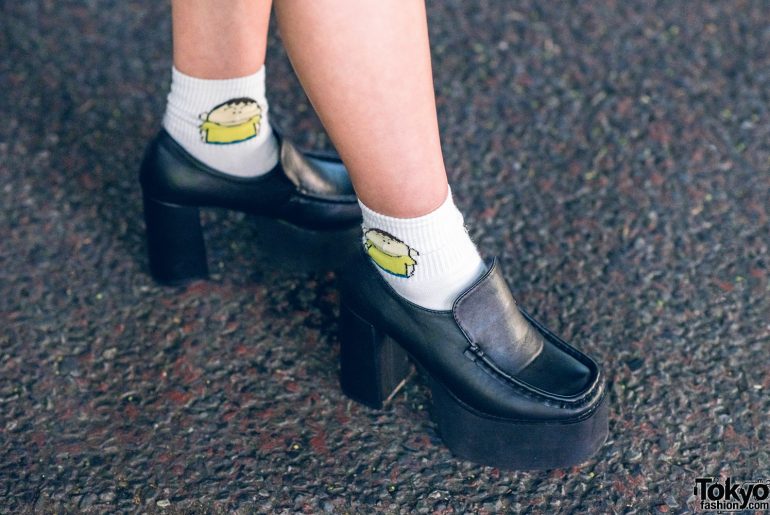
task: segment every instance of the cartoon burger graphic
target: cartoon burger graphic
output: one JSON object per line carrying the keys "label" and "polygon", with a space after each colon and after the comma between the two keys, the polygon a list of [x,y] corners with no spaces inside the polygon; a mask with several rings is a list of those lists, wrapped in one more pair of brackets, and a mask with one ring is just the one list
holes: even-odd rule
{"label": "cartoon burger graphic", "polygon": [[245,97],[229,100],[216,106],[210,111],[200,115],[203,122],[200,126],[201,137],[206,143],[219,144],[229,144],[241,142],[253,138],[258,134],[262,117],[262,111],[260,106],[255,100]]}
{"label": "cartoon burger graphic", "polygon": [[365,241],[364,245],[367,253],[378,266],[384,270],[394,275],[407,278],[413,275],[415,267],[417,263],[414,257],[420,254],[406,244],[389,233],[376,229],[369,229],[364,233]]}

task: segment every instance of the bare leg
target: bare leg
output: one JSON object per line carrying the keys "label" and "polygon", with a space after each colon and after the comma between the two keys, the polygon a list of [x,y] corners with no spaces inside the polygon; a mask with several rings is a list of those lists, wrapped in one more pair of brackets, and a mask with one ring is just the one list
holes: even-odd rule
{"label": "bare leg", "polygon": [[245,76],[257,72],[264,64],[267,40],[268,25],[271,6],[271,0],[230,0],[223,2],[212,0],[172,0],[172,13],[174,64],[177,69],[186,74],[203,79],[226,79]]}
{"label": "bare leg", "polygon": [[441,151],[435,104],[424,2],[413,0],[276,0],[276,7],[283,41],[304,88],[347,166],[358,196],[366,206],[386,215],[403,218],[425,215],[440,206],[447,196],[447,180]]}

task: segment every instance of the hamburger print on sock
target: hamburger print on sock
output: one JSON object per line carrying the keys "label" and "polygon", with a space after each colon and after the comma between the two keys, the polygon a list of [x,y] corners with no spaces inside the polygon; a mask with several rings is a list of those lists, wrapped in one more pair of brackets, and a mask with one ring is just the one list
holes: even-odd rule
{"label": "hamburger print on sock", "polygon": [[256,73],[245,77],[220,80],[200,79],[186,75],[175,68],[172,69],[172,82],[163,123],[165,130],[192,156],[217,171],[241,177],[253,177],[261,175],[273,169],[278,161],[278,144],[268,120],[268,105],[265,95],[265,66]]}
{"label": "hamburger print on sock", "polygon": [[246,97],[226,101],[217,106],[207,113],[200,115],[202,122],[200,126],[201,138],[205,143],[218,144],[231,144],[245,141],[258,136],[261,124],[261,108],[256,100]]}
{"label": "hamburger print on sock", "polygon": [[416,263],[414,256],[420,254],[392,235],[378,229],[368,229],[364,234],[365,241],[364,245],[368,254],[377,265],[383,270],[397,276],[407,278],[413,275]]}
{"label": "hamburger print on sock", "polygon": [[444,203],[430,214],[414,218],[394,218],[375,212],[359,201],[363,215],[363,245],[365,251],[383,277],[397,293],[408,300],[425,308],[437,310],[449,310],[458,296],[470,286],[486,271],[486,267],[464,226],[463,217],[454,204],[450,190]]}

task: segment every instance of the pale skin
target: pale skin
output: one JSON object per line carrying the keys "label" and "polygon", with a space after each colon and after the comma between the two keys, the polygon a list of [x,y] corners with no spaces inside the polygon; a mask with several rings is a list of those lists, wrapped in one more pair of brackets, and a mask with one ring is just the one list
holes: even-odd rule
{"label": "pale skin", "polygon": [[261,68],[265,61],[268,25],[271,6],[271,1],[253,0],[229,0],[225,2],[214,0],[172,0],[173,61],[176,68],[187,75],[203,79],[224,79],[241,77],[255,73]]}
{"label": "pale skin", "polygon": [[[364,204],[377,212],[399,218],[417,217],[435,210],[446,198],[448,185],[440,144],[433,86],[425,7],[421,0],[275,0],[281,36],[301,83],[347,167],[357,194]],[[256,72],[264,63],[270,2],[261,0],[229,0],[225,10],[217,0],[172,0],[174,40],[174,64],[181,72],[200,78],[218,79],[239,77]]]}

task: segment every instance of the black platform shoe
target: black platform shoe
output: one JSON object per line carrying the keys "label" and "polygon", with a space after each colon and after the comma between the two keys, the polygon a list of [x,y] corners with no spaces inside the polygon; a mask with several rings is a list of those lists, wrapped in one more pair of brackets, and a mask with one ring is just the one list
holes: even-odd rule
{"label": "black platform shoe", "polygon": [[143,192],[150,270],[155,280],[167,284],[178,284],[208,276],[206,253],[199,217],[199,207],[220,207],[284,221],[298,227],[320,231],[335,231],[354,227],[360,223],[361,215],[357,200],[345,168],[337,156],[319,153],[301,153],[289,142],[279,137],[280,159],[275,168],[261,177],[241,178],[220,172],[207,166],[191,156],[165,131],[161,130],[146,151],[140,170],[140,180]]}
{"label": "black platform shoe", "polygon": [[595,453],[605,441],[608,431],[608,411],[603,373],[594,361],[553,334],[518,307],[495,259],[483,277],[457,298],[451,311],[434,311],[417,306],[398,295],[382,277],[365,254],[360,253],[340,275],[342,298],[340,329],[341,386],[348,397],[378,409],[408,374],[410,357],[424,376],[432,394],[432,413],[440,434],[451,451],[458,456],[481,464],[511,469],[542,469],[564,467],[580,463]]}

